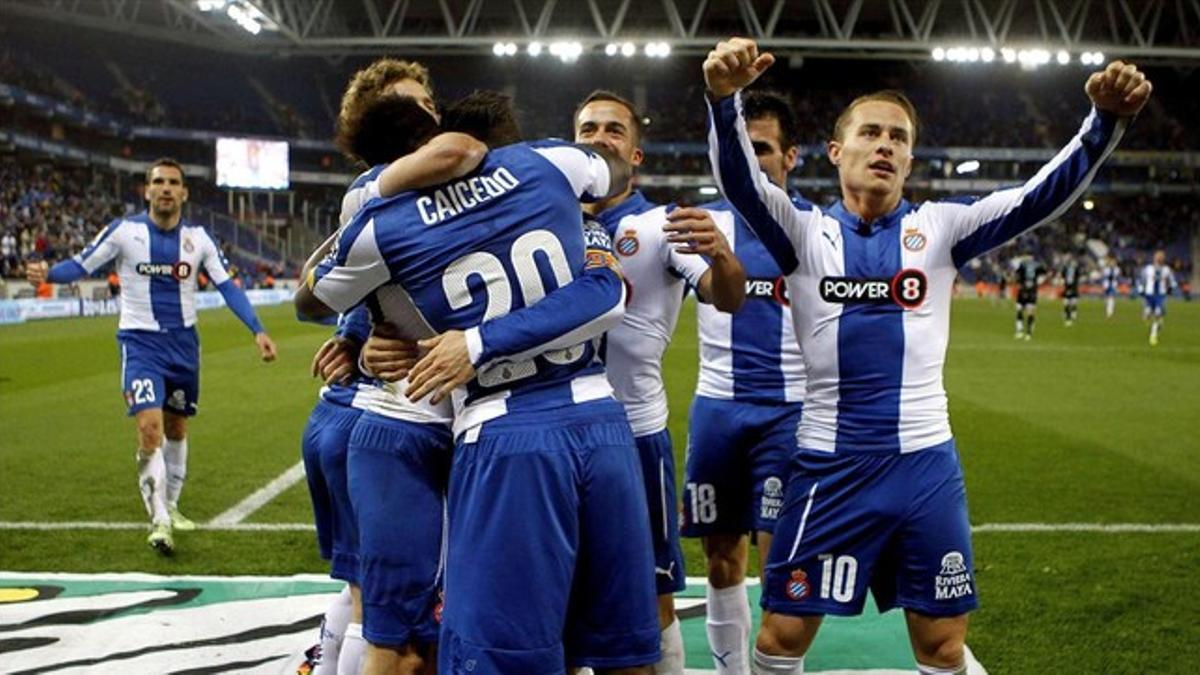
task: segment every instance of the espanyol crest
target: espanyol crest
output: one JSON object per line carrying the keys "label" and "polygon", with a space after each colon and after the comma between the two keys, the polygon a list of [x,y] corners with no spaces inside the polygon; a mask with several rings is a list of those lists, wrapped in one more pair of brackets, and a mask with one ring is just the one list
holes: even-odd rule
{"label": "espanyol crest", "polygon": [[183,247],[182,245],[183,250],[187,253],[192,253],[194,250],[194,246],[190,238],[185,238],[183,242]]}
{"label": "espanyol crest", "polygon": [[914,228],[905,230],[902,236],[902,242],[905,248],[910,251],[915,252],[923,250],[927,242],[925,236]]}
{"label": "espanyol crest", "polygon": [[808,597],[811,592],[811,587],[808,581],[805,571],[801,569],[792,571],[791,576],[787,581],[785,591],[787,597],[794,601],[799,601]]}
{"label": "espanyol crest", "polygon": [[615,246],[617,253],[625,257],[633,256],[639,249],[639,242],[636,236],[636,230],[627,230],[624,235],[616,242]]}

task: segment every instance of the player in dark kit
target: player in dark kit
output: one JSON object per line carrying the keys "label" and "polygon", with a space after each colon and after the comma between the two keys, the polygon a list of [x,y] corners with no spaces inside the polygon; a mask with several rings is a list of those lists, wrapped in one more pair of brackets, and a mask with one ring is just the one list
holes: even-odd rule
{"label": "player in dark kit", "polygon": [[1075,256],[1068,256],[1065,261],[1060,271],[1060,275],[1063,285],[1064,320],[1067,327],[1073,326],[1077,316],[1080,278],[1083,272],[1082,266]]}
{"label": "player in dark kit", "polygon": [[1036,309],[1038,286],[1048,271],[1041,262],[1030,256],[1021,262],[1015,273],[1015,282],[1017,286],[1017,307],[1015,339],[1031,340],[1036,313]]}

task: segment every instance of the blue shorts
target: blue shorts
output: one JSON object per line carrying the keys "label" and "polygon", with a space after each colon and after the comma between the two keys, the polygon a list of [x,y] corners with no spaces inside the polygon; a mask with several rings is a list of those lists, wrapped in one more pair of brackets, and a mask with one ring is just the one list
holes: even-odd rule
{"label": "blue shorts", "polygon": [[768,560],[762,606],[769,611],[796,616],[833,614],[854,615],[861,614],[869,587],[881,612],[899,606],[933,617],[961,615],[976,608],[973,561],[963,477],[953,441],[908,455],[863,453],[833,455],[797,454]]}
{"label": "blue shorts", "polygon": [[448,427],[402,421],[365,411],[355,426],[349,442],[349,481],[351,498],[359,527],[364,639],[378,646],[396,646],[437,641],[445,509],[444,497],[448,478],[452,440]]}
{"label": "blue shorts", "polygon": [[131,416],[144,409],[161,408],[178,415],[191,416],[196,415],[199,395],[199,370],[200,356],[198,335],[193,328],[161,332],[122,330],[117,334],[122,366],[122,390],[128,409],[127,414]]}
{"label": "blue shorts", "polygon": [[1104,296],[1115,296],[1118,294],[1118,290],[1116,286],[1111,286],[1104,289]]}
{"label": "blue shorts", "polygon": [[681,548],[675,482],[675,467],[672,439],[667,429],[656,433],[635,438],[641,465],[647,503],[649,510],[649,524],[653,545],[657,595],[671,594],[686,589],[683,553]]}
{"label": "blue shorts", "polygon": [[696,396],[690,409],[683,525],[683,537],[703,537],[716,534],[739,534],[754,531],[773,533],[783,501],[790,463],[796,450],[795,434],[801,417],[802,403],[763,404]]}
{"label": "blue shorts", "polygon": [[1165,316],[1166,312],[1166,298],[1162,295],[1143,295],[1143,299],[1146,312],[1155,316]]}
{"label": "blue shorts", "polygon": [[359,562],[357,529],[349,495],[347,480],[347,452],[352,430],[360,417],[362,410],[331,403],[321,398],[311,413],[302,438],[302,451],[308,485],[313,506],[318,542],[322,558],[331,561],[331,577],[357,584]]}
{"label": "blue shorts", "polygon": [[439,673],[563,673],[566,667],[621,668],[658,662],[660,637],[652,566],[653,555],[638,457],[623,407],[614,400],[605,399],[537,413],[513,413],[485,423],[473,442],[459,441],[455,451],[449,489],[449,531],[443,632],[439,650]]}

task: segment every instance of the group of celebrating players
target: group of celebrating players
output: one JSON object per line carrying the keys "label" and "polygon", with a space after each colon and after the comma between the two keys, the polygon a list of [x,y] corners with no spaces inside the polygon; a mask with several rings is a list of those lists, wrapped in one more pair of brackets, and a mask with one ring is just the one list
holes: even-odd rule
{"label": "group of celebrating players", "polygon": [[[556,673],[583,667],[609,673],[683,672],[683,644],[671,596],[685,584],[679,535],[701,538],[707,563],[707,633],[718,673],[799,673],[824,615],[859,615],[869,588],[879,609],[903,608],[920,673],[966,673],[966,615],[977,606],[965,492],[942,385],[952,287],[962,264],[1061,214],[1084,191],[1151,93],[1151,85],[1134,66],[1115,62],[1086,80],[1092,108],[1069,143],[1026,184],[982,197],[911,203],[902,197],[919,131],[916,110],[902,93],[882,90],[853,100],[838,119],[827,147],[840,178],[842,200],[826,208],[786,192],[786,178],[798,155],[796,119],[785,97],[762,91],[744,92],[775,60],[749,39],[719,42],[704,63],[711,163],[723,200],[693,209],[652,203],[631,185],[642,156],[642,119],[629,101],[606,90],[588,96],[574,112],[574,141],[521,142],[508,98],[480,91],[438,112],[424,67],[386,58],[359,72],[345,91],[338,122],[339,143],[370,168],[346,192],[340,230],[310,258],[294,302],[305,320],[339,319],[336,334],[316,353],[312,369],[327,381],[304,433],[304,453],[322,552],[349,588],[326,613],[316,672]],[[143,350],[125,354],[125,344],[191,331],[195,313],[185,309],[177,326],[162,317],[168,291],[188,307],[199,263],[221,287],[220,262],[203,231],[162,221],[154,176],[183,179],[177,167],[161,163],[150,169],[150,215],[113,223],[73,264],[84,274],[115,254],[122,260],[122,345],[130,410],[140,414],[137,379],[152,379],[158,407],[184,403],[179,415],[194,413],[195,390]],[[700,375],[691,412],[680,524],[661,361],[688,288],[699,298]],[[754,645],[745,580],[750,534],[760,549],[763,617]],[[179,510],[158,507],[163,480],[141,481],[158,531]],[[257,334],[265,359],[269,340],[231,292],[225,299]],[[151,280],[140,311],[125,277]],[[125,324],[134,311],[152,312],[157,326]],[[143,434],[138,458],[157,457],[153,434]],[[135,357],[159,369],[136,375]]]}

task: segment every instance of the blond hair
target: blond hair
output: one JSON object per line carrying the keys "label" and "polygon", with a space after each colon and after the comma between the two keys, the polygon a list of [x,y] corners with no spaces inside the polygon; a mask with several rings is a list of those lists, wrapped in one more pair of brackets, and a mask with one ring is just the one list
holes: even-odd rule
{"label": "blond hair", "polygon": [[432,86],[428,69],[419,63],[391,58],[383,58],[372,63],[354,74],[343,95],[335,130],[335,140],[340,148],[347,152],[357,134],[365,112],[384,96],[387,89],[396,82],[410,79],[416,81],[432,96]]}
{"label": "blond hair", "polygon": [[903,109],[911,122],[913,135],[912,144],[915,145],[919,125],[918,116],[914,106],[909,98],[903,93],[897,90],[888,89],[874,92],[856,98],[841,112],[835,123],[832,140],[841,142],[854,109],[861,104],[873,101],[879,101],[893,104]]}

